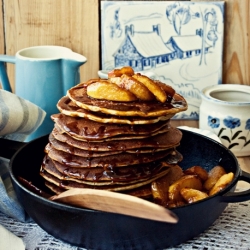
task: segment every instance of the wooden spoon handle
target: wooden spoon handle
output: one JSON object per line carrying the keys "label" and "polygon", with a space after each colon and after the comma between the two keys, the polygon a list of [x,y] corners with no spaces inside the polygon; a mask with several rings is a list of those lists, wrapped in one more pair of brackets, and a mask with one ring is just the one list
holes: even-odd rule
{"label": "wooden spoon handle", "polygon": [[86,189],[75,188],[66,191],[58,195],[52,196],[50,200],[56,201],[80,207],[92,209],[102,211],[121,214],[126,215],[147,219],[171,223],[178,223],[178,218],[174,213],[167,209],[161,206],[134,196],[104,190]]}

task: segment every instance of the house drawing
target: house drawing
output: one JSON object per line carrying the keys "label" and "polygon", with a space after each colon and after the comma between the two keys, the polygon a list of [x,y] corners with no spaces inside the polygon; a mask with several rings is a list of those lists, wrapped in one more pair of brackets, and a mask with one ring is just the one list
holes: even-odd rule
{"label": "house drawing", "polygon": [[204,2],[182,1],[121,1],[101,0],[100,11],[101,9],[101,30],[100,34],[101,44],[101,70],[106,71],[125,66],[130,66],[137,72],[147,75],[153,76],[153,79],[160,81],[171,86],[187,100],[188,104],[188,110],[175,115],[174,119],[199,119],[199,108],[201,101],[200,93],[203,88],[213,85],[222,83],[223,56],[224,20],[225,2],[221,1]]}
{"label": "house drawing", "polygon": [[[121,67],[125,65],[131,66],[134,70],[139,71],[147,70],[153,68],[155,68],[160,65],[167,64],[172,60],[177,59],[183,59],[188,58],[202,54],[202,30],[197,30],[195,35],[177,36],[172,36],[165,44],[162,38],[160,32],[160,25],[158,24],[152,26],[152,32],[135,32],[133,24],[130,25],[125,27],[125,38],[119,47],[117,51],[113,54],[115,67]],[[208,54],[211,45],[205,44],[204,48],[204,52]]]}
{"label": "house drawing", "polygon": [[159,25],[153,25],[153,29],[152,32],[134,32],[134,26],[130,25],[125,27],[125,38],[121,44],[118,50],[113,54],[115,62],[115,67],[119,67],[121,66],[128,65],[134,68],[134,70],[140,71],[145,70],[156,67],[159,64],[165,64],[174,58],[176,53],[165,45],[160,33]]}
{"label": "house drawing", "polygon": [[[197,56],[201,54],[203,45],[202,44],[202,37],[203,33],[201,29],[197,30],[196,31],[196,35],[180,36],[172,36],[166,44],[167,47],[172,50],[176,52],[176,57],[180,59],[182,59],[189,58],[193,56]],[[209,52],[209,48],[213,47],[212,46],[206,43],[204,46],[204,52],[207,53]]]}

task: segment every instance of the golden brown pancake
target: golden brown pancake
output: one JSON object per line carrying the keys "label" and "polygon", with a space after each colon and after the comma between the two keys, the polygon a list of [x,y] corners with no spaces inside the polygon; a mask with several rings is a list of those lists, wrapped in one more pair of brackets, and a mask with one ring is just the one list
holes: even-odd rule
{"label": "golden brown pancake", "polygon": [[[107,155],[118,154],[124,152],[132,153],[136,154],[141,153],[149,153],[162,151],[167,149],[163,148],[145,148],[135,149],[116,151],[98,151],[86,149],[87,150],[77,148],[69,145],[67,143],[61,142],[54,138],[53,134],[51,133],[50,132],[49,138],[49,142],[53,148],[66,152],[70,153],[74,155],[78,155],[84,157],[98,157]],[[47,150],[45,146],[45,150],[47,153]]]}
{"label": "golden brown pancake", "polygon": [[60,177],[61,179],[57,178],[56,176],[49,173],[45,170],[40,171],[40,175],[46,180],[51,183],[52,183],[57,186],[66,190],[66,189],[79,188],[87,188],[100,189],[119,192],[121,191],[130,190],[146,185],[168,173],[169,169],[164,169],[158,173],[153,177],[146,180],[140,181],[133,183],[122,185],[115,184],[111,185],[97,185],[96,186],[97,182],[91,182],[90,185],[83,183],[77,182],[80,180],[72,179],[68,180],[65,176]]}
{"label": "golden brown pancake", "polygon": [[45,152],[48,152],[49,148],[49,146],[55,148],[56,150],[60,150],[71,154],[80,156],[85,157],[97,157],[109,155],[122,153],[122,151],[98,151],[86,149],[86,150],[78,148],[71,146],[66,143],[56,140],[53,135],[52,132],[49,136],[49,145],[47,144],[45,148]]}
{"label": "golden brown pancake", "polygon": [[182,134],[180,130],[173,128],[169,129],[169,131],[165,133],[157,135],[152,137],[139,140],[134,139],[119,141],[121,140],[114,141],[92,142],[88,142],[77,140],[73,138],[66,134],[60,134],[55,127],[52,132],[53,136],[59,141],[66,143],[71,146],[82,149],[86,150],[95,151],[126,151],[132,149],[151,148],[155,149],[160,148],[166,148],[164,149],[172,148],[178,146],[180,141],[182,137]]}
{"label": "golden brown pancake", "polygon": [[170,102],[161,103],[161,102],[155,100],[153,101],[145,101],[121,102],[110,101],[106,100],[102,100],[91,98],[87,95],[87,88],[88,84],[81,83],[68,90],[67,95],[75,104],[81,108],[94,112],[99,112],[112,115],[121,116],[132,116],[151,117],[170,116],[169,119],[174,116],[177,112],[185,111],[188,107],[185,99],[180,95],[176,93]]}
{"label": "golden brown pancake", "polygon": [[50,182],[45,179],[45,186],[51,190],[52,192],[52,193],[60,195],[59,194],[61,193],[65,191],[67,190],[63,188],[62,188],[58,186],[57,186],[51,182]]}
{"label": "golden brown pancake", "polygon": [[[131,195],[141,198],[146,199],[150,199],[152,195],[151,186],[149,183],[148,185],[142,186],[138,188],[130,190],[128,190],[124,193]],[[53,193],[58,194],[59,194],[67,190],[67,189],[62,188],[54,184],[53,183],[46,180],[45,183],[45,184]]]}
{"label": "golden brown pancake", "polygon": [[78,106],[73,102],[70,100],[68,96],[65,96],[61,98],[57,104],[57,107],[60,112],[68,116],[85,118],[94,121],[104,123],[131,124],[131,125],[140,124],[149,124],[156,123],[160,121],[166,121],[173,117],[173,114],[163,116],[149,117],[139,117],[141,116],[125,117],[105,114],[100,112],[93,112],[89,110],[84,109]]}
{"label": "golden brown pancake", "polygon": [[[150,183],[130,190],[120,191],[120,192],[138,197],[149,200],[152,199],[152,194],[151,185]],[[167,181],[169,186],[174,182],[180,178],[183,174],[182,170],[177,164],[176,166],[172,166],[167,174],[159,178],[159,181],[162,177],[163,178]],[[52,190],[54,193],[59,194],[66,190],[66,189],[57,186],[51,182],[46,181],[45,184],[48,188]]]}
{"label": "golden brown pancake", "polygon": [[[180,166],[176,165],[174,165],[170,167],[168,173],[165,175],[155,180],[156,181],[160,181],[164,180],[165,184],[165,187],[169,186],[183,176],[183,171]],[[139,197],[146,199],[150,199],[152,196],[152,189],[151,184],[146,185],[142,186],[141,187],[126,191],[122,192],[124,193]],[[166,191],[167,193],[167,188]]]}
{"label": "golden brown pancake", "polygon": [[[50,158],[63,164],[69,167],[84,168],[92,168],[101,167],[105,169],[135,165],[140,164],[144,164],[162,159],[169,155],[171,156],[171,162],[173,158],[177,159],[177,163],[180,157],[174,149],[170,149],[163,151],[150,153],[146,154],[147,153],[141,154],[132,154],[124,152],[124,153],[112,155],[97,157],[83,157],[64,152],[65,151],[60,151],[53,148],[48,145],[47,153]],[[167,161],[167,157],[165,160]]]}
{"label": "golden brown pancake", "polygon": [[67,116],[63,114],[55,114],[51,116],[52,119],[60,130],[68,134],[74,138],[78,138],[82,140],[100,140],[111,137],[115,137],[120,135],[124,136],[125,135],[131,137],[135,135],[137,139],[139,135],[144,135],[147,137],[151,135],[155,135],[159,133],[167,132],[170,127],[169,122],[165,121],[147,125],[143,125],[111,124],[105,124],[98,122],[92,121],[84,118],[74,117]]}
{"label": "golden brown pancake", "polygon": [[44,158],[41,170],[44,170],[60,179],[66,178],[65,179],[74,181],[90,185],[111,185],[115,184],[124,185],[129,183],[133,183],[151,178],[156,174],[163,170],[163,169],[168,170],[171,165],[164,164],[160,162],[152,164],[146,164],[134,166],[132,167],[114,168],[110,170],[105,170],[101,167],[97,168],[74,168],[66,166],[56,161],[53,161],[47,154]]}
{"label": "golden brown pancake", "polygon": [[[79,140],[87,142],[96,142],[111,141],[115,141],[120,140],[120,141],[124,140],[133,139],[142,139],[151,137],[158,134],[167,132],[169,130],[168,126],[166,126],[162,128],[162,129],[151,134],[132,134],[134,135],[129,134],[119,135],[111,137],[103,138],[97,136],[97,135],[93,138],[94,137],[90,138],[90,136],[88,139],[78,136],[74,134],[67,133],[68,134],[73,138],[77,140]],[[66,132],[56,124],[54,126],[60,134],[66,133]]]}

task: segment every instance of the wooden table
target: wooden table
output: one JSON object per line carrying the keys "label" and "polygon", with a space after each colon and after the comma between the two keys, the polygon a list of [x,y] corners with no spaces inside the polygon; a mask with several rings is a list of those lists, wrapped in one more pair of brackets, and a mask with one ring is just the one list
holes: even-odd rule
{"label": "wooden table", "polygon": [[[246,156],[248,157],[237,157],[239,164],[241,169],[245,171],[250,173],[250,156]],[[250,188],[250,184],[246,183],[247,182],[239,181],[237,187],[240,188]]]}

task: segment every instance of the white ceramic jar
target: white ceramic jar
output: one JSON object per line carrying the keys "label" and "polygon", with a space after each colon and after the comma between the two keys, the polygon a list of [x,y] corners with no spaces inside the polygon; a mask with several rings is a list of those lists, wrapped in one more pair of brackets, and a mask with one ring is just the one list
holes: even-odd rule
{"label": "white ceramic jar", "polygon": [[250,155],[250,86],[237,84],[221,84],[207,87],[201,91],[202,102],[200,106],[199,127],[213,132],[220,138],[221,142],[237,156],[246,156]]}

